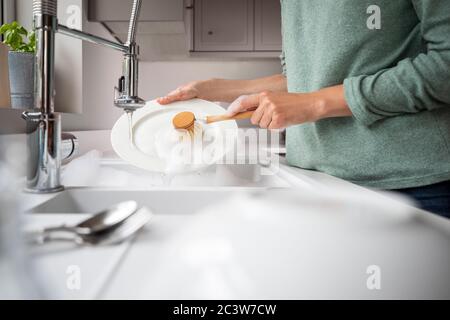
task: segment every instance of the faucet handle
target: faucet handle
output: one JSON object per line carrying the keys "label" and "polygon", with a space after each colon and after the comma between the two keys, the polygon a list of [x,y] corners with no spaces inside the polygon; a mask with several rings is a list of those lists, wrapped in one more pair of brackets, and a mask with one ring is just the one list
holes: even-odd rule
{"label": "faucet handle", "polygon": [[122,93],[124,92],[125,84],[125,77],[123,76],[121,76],[118,81],[118,87],[117,87],[119,92]]}
{"label": "faucet handle", "polygon": [[125,79],[125,77],[123,76],[121,76],[118,81],[118,85],[114,87],[114,101],[117,101],[119,98],[120,97],[124,95]]}

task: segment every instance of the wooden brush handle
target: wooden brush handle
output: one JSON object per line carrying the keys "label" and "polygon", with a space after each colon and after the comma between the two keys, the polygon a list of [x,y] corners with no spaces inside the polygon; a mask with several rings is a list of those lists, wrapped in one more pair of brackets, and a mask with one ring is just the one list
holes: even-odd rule
{"label": "wooden brush handle", "polygon": [[224,115],[210,116],[206,117],[206,121],[208,124],[211,123],[223,121],[234,120],[239,120],[250,119],[252,116],[254,112],[255,111],[246,111],[248,112],[244,112],[236,114],[232,116],[228,115]]}

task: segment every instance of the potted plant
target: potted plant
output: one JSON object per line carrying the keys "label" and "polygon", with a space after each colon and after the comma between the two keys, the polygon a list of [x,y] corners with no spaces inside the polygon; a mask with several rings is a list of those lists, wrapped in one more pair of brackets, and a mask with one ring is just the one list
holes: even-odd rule
{"label": "potted plant", "polygon": [[29,32],[17,22],[13,22],[9,24],[5,24],[0,27],[0,35],[4,35],[4,39],[3,43],[10,47],[10,51],[8,57],[9,72],[11,96],[11,104],[12,108],[21,109],[30,109],[34,107],[34,61],[36,46],[35,34],[33,31]]}

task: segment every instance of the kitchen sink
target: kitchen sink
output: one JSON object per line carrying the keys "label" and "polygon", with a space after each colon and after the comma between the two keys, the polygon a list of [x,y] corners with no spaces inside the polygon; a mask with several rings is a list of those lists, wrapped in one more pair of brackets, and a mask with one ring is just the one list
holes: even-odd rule
{"label": "kitchen sink", "polygon": [[280,174],[279,167],[274,165],[254,164],[217,164],[198,172],[190,172],[183,174],[172,175],[149,172],[130,165],[119,159],[104,159],[93,153],[72,162],[63,168],[62,177],[62,182],[66,189],[58,194],[40,197],[39,202],[31,195],[24,195],[25,211],[29,213],[40,214],[92,214],[98,212],[122,201],[134,200],[141,206],[147,206],[156,214],[190,214],[244,192],[263,192],[269,189],[287,189],[294,186],[293,182]]}
{"label": "kitchen sink", "polygon": [[102,188],[141,189],[146,190],[155,188],[180,187],[237,187],[260,188],[282,188],[291,187],[292,185],[278,176],[279,168],[276,164],[267,165],[246,163],[242,164],[216,164],[202,170],[180,174],[166,174],[147,171],[133,166],[120,159],[101,159],[93,152],[73,161],[63,168],[62,175],[62,182],[64,186],[79,187]]}
{"label": "kitchen sink", "polygon": [[250,189],[218,189],[214,190],[202,189],[195,189],[176,190],[172,189],[145,191],[115,190],[102,190],[86,188],[75,188],[63,191],[54,197],[28,211],[28,213],[51,214],[68,214],[95,213],[123,201],[134,200],[141,206],[146,206],[152,210],[155,214],[191,214],[233,196],[240,192],[246,192]]}

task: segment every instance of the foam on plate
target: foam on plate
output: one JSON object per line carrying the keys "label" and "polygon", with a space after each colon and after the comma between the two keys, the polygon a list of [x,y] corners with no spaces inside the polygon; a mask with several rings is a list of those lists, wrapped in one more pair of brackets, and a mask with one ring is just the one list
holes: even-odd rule
{"label": "foam on plate", "polygon": [[161,159],[165,160],[167,164],[166,171],[175,171],[187,165],[193,165],[202,163],[203,161],[206,143],[203,126],[196,122],[193,131],[183,130],[176,130],[171,127],[164,127],[157,132],[155,136],[155,148],[157,156]]}

